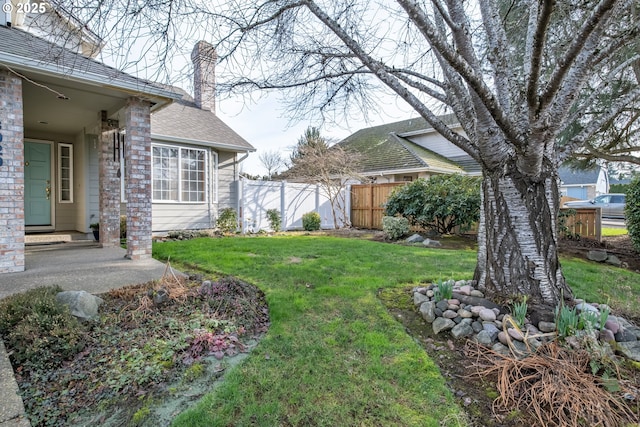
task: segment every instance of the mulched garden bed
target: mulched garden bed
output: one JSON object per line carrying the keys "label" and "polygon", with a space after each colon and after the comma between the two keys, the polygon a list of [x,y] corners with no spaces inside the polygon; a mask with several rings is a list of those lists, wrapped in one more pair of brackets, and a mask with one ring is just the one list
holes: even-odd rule
{"label": "mulched garden bed", "polygon": [[99,318],[82,325],[82,348],[71,358],[39,366],[37,360],[13,365],[31,426],[117,426],[121,425],[146,426],[169,425],[171,420],[212,388],[213,381],[222,376],[226,369],[253,348],[269,326],[268,310],[263,293],[254,286],[234,278],[206,281],[193,277],[187,281],[174,278],[118,289],[101,296],[105,302],[101,305]]}

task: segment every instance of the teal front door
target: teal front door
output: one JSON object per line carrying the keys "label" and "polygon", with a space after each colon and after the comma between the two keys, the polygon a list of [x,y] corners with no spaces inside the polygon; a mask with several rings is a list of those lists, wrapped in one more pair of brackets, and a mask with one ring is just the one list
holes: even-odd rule
{"label": "teal front door", "polygon": [[25,226],[52,226],[51,193],[52,184],[51,169],[51,145],[47,143],[25,142]]}

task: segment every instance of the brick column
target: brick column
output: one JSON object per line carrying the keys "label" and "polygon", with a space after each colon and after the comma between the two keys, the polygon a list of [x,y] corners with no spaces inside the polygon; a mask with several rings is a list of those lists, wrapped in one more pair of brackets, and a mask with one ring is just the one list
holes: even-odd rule
{"label": "brick column", "polygon": [[117,157],[114,161],[114,152],[113,148],[114,142],[114,132],[117,132],[117,128],[110,127],[107,120],[106,111],[101,111],[99,118],[101,129],[99,159],[99,220],[100,226],[99,230],[100,238],[100,243],[102,247],[112,247],[120,245],[120,178],[118,177],[119,161]]}
{"label": "brick column", "polygon": [[4,70],[0,70],[0,237],[0,273],[19,272],[25,270],[24,235],[25,231],[24,206],[24,136],[22,90],[22,80],[16,76]]}
{"label": "brick column", "polygon": [[126,185],[125,189],[127,222],[127,257],[134,260],[150,258],[152,250],[152,201],[151,166],[150,106],[148,102],[135,98],[130,98],[125,107],[126,146],[125,152],[126,174]]}

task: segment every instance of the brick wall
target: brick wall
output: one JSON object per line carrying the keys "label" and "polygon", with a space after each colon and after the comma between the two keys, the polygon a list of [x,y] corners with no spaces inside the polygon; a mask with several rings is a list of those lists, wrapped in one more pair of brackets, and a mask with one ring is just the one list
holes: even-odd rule
{"label": "brick wall", "polygon": [[118,246],[120,242],[120,178],[118,177],[119,161],[118,157],[114,161],[113,140],[114,134],[118,130],[109,127],[105,111],[100,113],[99,118],[102,130],[100,138],[99,163],[99,216],[100,230],[99,228],[101,246],[106,247]]}
{"label": "brick wall", "polygon": [[150,103],[136,98],[130,98],[127,102],[125,110],[126,146],[125,154],[126,172],[127,178],[125,192],[126,196],[127,234],[127,257],[131,259],[142,259],[151,257],[152,245],[152,198],[151,173]]}
{"label": "brick wall", "polygon": [[25,267],[24,240],[24,143],[22,88],[22,83],[21,79],[6,71],[0,70],[0,135],[2,135],[0,143],[0,157],[1,161],[0,170],[0,273],[4,273],[24,271]]}

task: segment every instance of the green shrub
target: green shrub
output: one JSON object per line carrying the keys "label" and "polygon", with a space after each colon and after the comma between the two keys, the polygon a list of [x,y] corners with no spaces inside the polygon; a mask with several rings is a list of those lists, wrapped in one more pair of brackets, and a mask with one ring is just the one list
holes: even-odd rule
{"label": "green shrub", "polygon": [[411,224],[426,229],[432,229],[442,234],[450,234],[458,225],[463,231],[469,229],[473,223],[479,221],[480,207],[480,179],[472,177],[453,174],[455,175],[436,175],[427,180],[421,178],[406,185],[395,189],[390,196],[385,205],[385,215],[392,216],[401,216],[407,218]]}
{"label": "green shrub", "polygon": [[315,231],[320,229],[321,225],[321,218],[318,212],[310,212],[303,214],[302,219],[303,229],[306,231]]}
{"label": "green shrub", "polygon": [[408,219],[403,217],[385,216],[382,219],[383,232],[385,233],[388,239],[393,240],[397,240],[410,233],[409,223]]}
{"label": "green shrub", "polygon": [[278,209],[269,209],[266,213],[270,226],[271,229],[275,232],[279,232],[281,229],[281,217],[280,213]]}
{"label": "green shrub", "polygon": [[223,208],[220,212],[216,223],[217,227],[224,233],[233,233],[237,230],[238,226],[238,220],[236,212],[233,208]]}
{"label": "green shrub", "polygon": [[38,288],[19,294],[14,295],[0,301],[0,333],[11,353],[12,360],[19,365],[23,364],[36,369],[40,367],[55,366],[76,354],[83,346],[84,329],[77,319],[69,313],[69,307],[56,303],[56,294],[62,290],[59,286]]}
{"label": "green shrub", "polygon": [[640,176],[635,176],[632,180],[627,189],[625,212],[627,228],[633,245],[636,250],[640,252]]}

